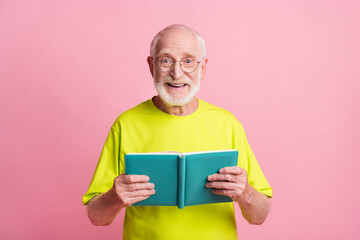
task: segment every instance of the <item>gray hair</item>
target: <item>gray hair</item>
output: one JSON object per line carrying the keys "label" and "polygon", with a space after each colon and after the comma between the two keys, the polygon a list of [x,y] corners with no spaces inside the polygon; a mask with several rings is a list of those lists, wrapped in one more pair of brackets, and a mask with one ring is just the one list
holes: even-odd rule
{"label": "gray hair", "polygon": [[206,54],[206,50],[205,43],[204,39],[193,29],[185,25],[181,24],[175,24],[168,26],[162,30],[157,33],[153,39],[150,46],[150,55],[151,57],[155,57],[155,51],[156,45],[162,34],[167,31],[175,28],[182,29],[187,31],[191,33],[195,36],[198,41],[201,51],[201,57],[202,59],[205,58]]}

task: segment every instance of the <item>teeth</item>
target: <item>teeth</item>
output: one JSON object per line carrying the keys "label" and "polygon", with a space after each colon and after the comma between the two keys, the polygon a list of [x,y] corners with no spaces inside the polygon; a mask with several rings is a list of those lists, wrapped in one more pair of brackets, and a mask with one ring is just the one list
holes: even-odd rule
{"label": "teeth", "polygon": [[184,86],[187,84],[172,84],[168,83],[170,86],[179,88]]}

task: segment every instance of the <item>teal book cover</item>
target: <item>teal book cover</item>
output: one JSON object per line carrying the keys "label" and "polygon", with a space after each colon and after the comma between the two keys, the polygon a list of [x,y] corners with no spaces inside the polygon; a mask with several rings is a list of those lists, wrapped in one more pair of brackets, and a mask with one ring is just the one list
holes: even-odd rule
{"label": "teal book cover", "polygon": [[189,152],[189,153],[168,152],[146,153],[130,153],[125,155],[125,171],[127,175],[146,175],[150,177],[150,182],[154,183],[156,193],[148,198],[132,205],[135,206],[177,206],[181,209],[187,206],[213,203],[228,202],[233,201],[229,197],[212,193],[211,189],[205,186],[208,176],[218,172],[222,167],[237,166],[238,150],[219,150],[217,151]]}

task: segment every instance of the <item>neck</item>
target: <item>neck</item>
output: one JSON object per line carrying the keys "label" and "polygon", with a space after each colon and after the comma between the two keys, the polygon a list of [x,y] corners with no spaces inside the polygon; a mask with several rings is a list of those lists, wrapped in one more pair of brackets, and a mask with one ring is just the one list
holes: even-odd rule
{"label": "neck", "polygon": [[194,97],[190,102],[182,106],[169,106],[165,104],[159,96],[156,96],[153,100],[155,106],[162,111],[168,114],[178,116],[184,116],[189,115],[196,111],[196,108],[197,110],[199,104],[198,100]]}

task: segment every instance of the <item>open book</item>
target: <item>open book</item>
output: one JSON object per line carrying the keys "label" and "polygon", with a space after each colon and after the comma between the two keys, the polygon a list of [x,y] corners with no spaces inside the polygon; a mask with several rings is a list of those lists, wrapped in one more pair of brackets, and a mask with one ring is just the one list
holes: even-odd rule
{"label": "open book", "polygon": [[186,206],[213,203],[226,202],[233,201],[229,197],[212,193],[211,189],[205,186],[208,176],[218,172],[222,167],[237,166],[238,150],[221,150],[219,151],[209,151],[184,153],[172,152],[142,153],[130,153],[125,155],[125,171],[127,175],[146,175],[150,177],[150,182],[154,183],[156,193],[147,199],[133,204],[133,206],[177,206],[181,209]]}

